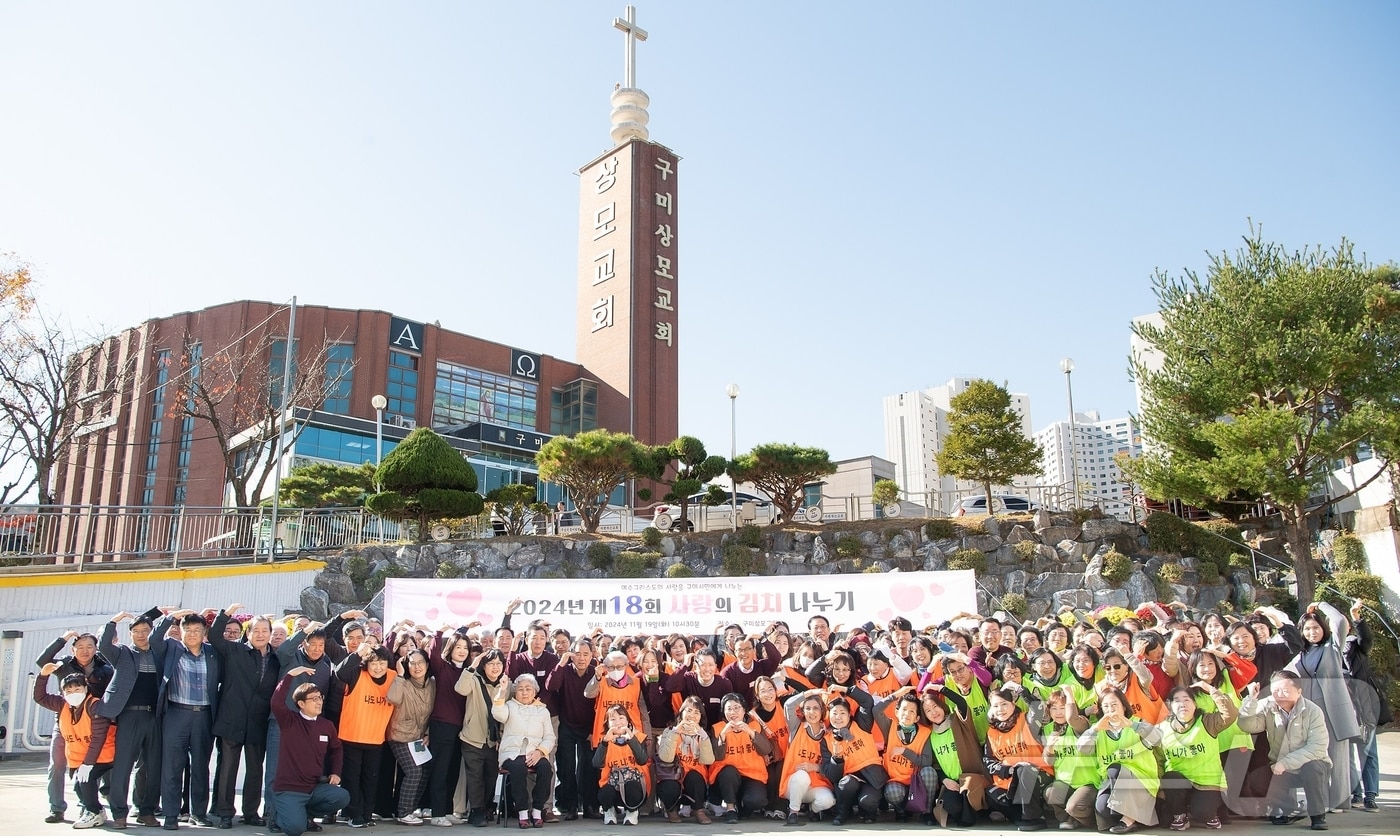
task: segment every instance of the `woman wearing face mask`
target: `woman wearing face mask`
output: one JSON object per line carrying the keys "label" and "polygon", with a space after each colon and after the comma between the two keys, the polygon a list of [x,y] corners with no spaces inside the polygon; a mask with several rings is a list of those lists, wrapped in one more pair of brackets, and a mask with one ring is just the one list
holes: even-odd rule
{"label": "woman wearing face mask", "polygon": [[[501,725],[491,713],[494,695],[509,684],[504,677],[505,661],[501,651],[493,649],[484,653],[459,675],[454,687],[456,692],[463,697],[464,711],[459,733],[462,761],[465,770],[468,822],[475,826],[484,826],[493,797],[498,768]],[[442,762],[437,769],[455,770],[456,762]],[[434,801],[434,819],[438,818],[438,806]]]}
{"label": "woman wearing face mask", "polygon": [[778,687],[770,677],[761,677],[753,684],[754,698],[754,707],[749,713],[749,717],[758,723],[760,729],[772,747],[766,757],[766,778],[765,786],[768,802],[767,817],[785,820],[786,814],[779,789],[781,784],[782,768],[790,736],[787,715],[778,699]]}
{"label": "woman wearing face mask", "polygon": [[705,716],[704,708],[696,696],[684,698],[675,724],[661,733],[657,743],[656,793],[670,823],[680,823],[680,807],[684,805],[692,807],[695,821],[700,824],[713,823],[703,807],[708,793],[706,775],[709,765],[715,762],[713,742],[702,724]]}
{"label": "woman wearing face mask", "polygon": [[[626,655],[619,651],[612,651],[607,654],[601,665],[597,666],[594,679],[584,689],[585,698],[596,699],[596,705],[605,708],[614,705],[623,706],[632,722],[634,728],[642,730],[645,736],[651,728],[643,695],[640,678],[632,673]],[[593,733],[593,746],[600,745],[604,734],[605,710],[597,710],[595,714]]]}
{"label": "woman wearing face mask", "polygon": [[[1347,620],[1331,605],[1313,603],[1299,620],[1298,627],[1304,641],[1304,648],[1285,668],[1298,674],[1304,697],[1318,706],[1326,719],[1329,735],[1328,755],[1332,762],[1332,776],[1328,805],[1333,811],[1349,809],[1353,779],[1351,768],[1351,740],[1361,738],[1361,729],[1346,680],[1348,676],[1339,647],[1345,642],[1348,629]],[[1335,623],[1329,624],[1329,615]]]}
{"label": "woman wearing face mask", "polygon": [[624,708],[614,705],[605,711],[607,726],[604,737],[594,754],[593,765],[600,773],[597,796],[603,810],[603,824],[637,825],[640,809],[650,790],[650,780],[647,766],[649,759],[643,735],[638,732]]}
{"label": "woman wearing face mask", "polygon": [[1079,752],[1079,738],[1088,728],[1088,720],[1078,713],[1069,686],[1046,693],[1043,703],[1048,720],[1041,729],[1047,758],[1054,769],[1054,781],[1045,792],[1046,803],[1054,813],[1061,829],[1089,828],[1095,825],[1094,809],[1098,788],[1098,772],[1095,759]]}
{"label": "woman wearing face mask", "polygon": [[773,752],[772,744],[757,721],[748,718],[743,699],[739,694],[731,693],[721,699],[724,720],[714,725],[712,735],[715,741],[716,758],[708,771],[709,801],[712,806],[720,808],[724,823],[738,823],[741,809],[745,817],[763,809],[767,803],[767,758]]}
{"label": "woman wearing face mask", "polygon": [[[1163,810],[1171,819],[1170,828],[1175,831],[1187,830],[1193,822],[1217,830],[1222,826],[1218,813],[1227,783],[1222,765],[1220,737],[1228,729],[1234,729],[1238,711],[1236,703],[1213,682],[1202,680],[1189,687],[1177,685],[1168,695],[1169,717],[1160,724],[1165,771],[1161,783]],[[1203,698],[1208,701],[1209,709],[1202,711],[1198,702]]]}
{"label": "woman wearing face mask", "polygon": [[1131,714],[1150,724],[1159,723],[1165,713],[1162,701],[1153,687],[1151,674],[1136,656],[1131,654],[1125,655],[1115,648],[1108,648],[1100,659],[1104,671],[1103,678],[1094,687],[1100,696],[1111,688],[1120,692],[1127,701]]}
{"label": "woman wearing face mask", "polygon": [[815,641],[807,640],[797,645],[793,654],[780,665],[779,670],[784,687],[785,697],[795,693],[801,693],[816,687],[806,673],[807,669],[822,655],[819,645]]}
{"label": "woman wearing face mask", "polygon": [[[533,674],[525,673],[516,677],[510,688],[510,699],[506,700],[507,688],[504,680],[492,697],[492,715],[501,725],[501,740],[499,750],[501,766],[509,772],[510,786],[521,829],[543,827],[543,811],[553,785],[553,771],[549,758],[554,749],[556,739],[549,710],[538,698],[539,686]],[[528,771],[531,767],[535,770],[536,782],[532,793],[528,784]]]}
{"label": "woman wearing face mask", "polygon": [[1019,819],[1018,829],[1022,831],[1042,830],[1046,825],[1044,813],[1044,792],[1053,780],[1053,769],[1048,762],[1040,733],[1017,703],[1024,691],[1018,686],[1008,686],[991,692],[989,702],[989,724],[983,759],[994,786],[987,793],[989,807],[1001,816]]}
{"label": "woman wearing face mask", "polygon": [[1099,828],[1117,834],[1134,832],[1142,827],[1156,824],[1155,800],[1160,782],[1157,760],[1152,750],[1161,743],[1161,730],[1133,716],[1124,695],[1116,689],[1109,689],[1100,697],[1098,707],[1101,717],[1080,738],[1080,752],[1097,758],[1100,780],[1100,787],[1095,806]]}
{"label": "woman wearing face mask", "polygon": [[921,821],[927,826],[937,821],[943,827],[950,821],[956,826],[969,827],[975,822],[976,812],[986,808],[985,793],[990,784],[981,755],[982,749],[965,700],[953,689],[934,683],[920,697],[922,720],[929,726],[928,753],[931,757],[932,776],[922,773],[923,780],[912,783],[910,805],[925,810]]}
{"label": "woman wearing face mask", "polygon": [[800,811],[802,806],[807,803],[812,820],[820,820],[823,811],[835,805],[835,799],[832,782],[822,773],[821,766],[829,751],[826,741],[826,705],[817,692],[808,692],[787,702],[788,707],[799,710],[801,718],[800,724],[789,721],[794,728],[783,764],[779,793],[788,801],[787,826],[801,826]]}

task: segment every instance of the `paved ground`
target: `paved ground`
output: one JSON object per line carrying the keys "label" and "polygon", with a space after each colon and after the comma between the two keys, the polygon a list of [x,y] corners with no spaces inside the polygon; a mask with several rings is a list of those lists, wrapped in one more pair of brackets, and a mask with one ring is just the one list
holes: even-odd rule
{"label": "paved ground", "polygon": [[[71,825],[47,825],[42,821],[48,811],[44,792],[46,759],[38,755],[24,755],[0,760],[0,835],[33,836],[71,832]],[[1382,733],[1379,744],[1382,782],[1379,813],[1367,814],[1359,810],[1329,815],[1330,833],[1339,836],[1400,836],[1400,732]],[[670,826],[660,819],[643,817],[638,832],[653,834],[695,834],[702,829],[708,833],[814,833],[832,828],[828,823],[812,823],[799,830],[785,829],[772,820],[746,821],[736,825],[715,824],[705,829],[691,823]],[[424,836],[446,832],[447,828],[410,827],[387,822],[367,831],[357,831],[345,826],[327,827],[322,836],[344,836],[363,832],[377,835],[414,833]],[[1304,821],[1285,829],[1258,822],[1242,822],[1228,825],[1221,833],[1279,836],[1310,833]],[[593,820],[545,825],[548,836],[629,832],[635,830],[603,825]],[[842,831],[867,832],[890,832],[901,828],[884,819],[875,825],[847,825]],[[263,836],[265,829],[235,825],[230,836]],[[981,834],[1016,834],[1015,829],[986,825],[974,829]],[[455,828],[453,832],[494,834],[518,830],[513,825],[508,830]],[[129,830],[135,836],[154,836],[159,830],[137,827]],[[181,832],[193,830],[212,836],[220,831],[181,825]],[[69,818],[76,819],[76,805],[70,795]],[[1160,825],[1151,832],[1170,834],[1169,828]],[[903,827],[924,830],[918,824]]]}

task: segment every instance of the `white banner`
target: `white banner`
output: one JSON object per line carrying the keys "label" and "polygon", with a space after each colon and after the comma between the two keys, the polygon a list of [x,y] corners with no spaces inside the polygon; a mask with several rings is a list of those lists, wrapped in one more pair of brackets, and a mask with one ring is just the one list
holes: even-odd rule
{"label": "white banner", "polygon": [[870,620],[882,626],[898,614],[909,618],[916,630],[943,621],[960,612],[977,611],[974,571],[962,571],[762,577],[626,579],[386,579],[384,602],[386,625],[409,619],[420,624],[462,626],[475,620],[490,628],[498,624],[509,602],[516,597],[523,599],[511,621],[517,631],[536,618],[577,634],[598,627],[617,633],[711,633],[717,623],[736,623],[755,631],[776,620],[786,621],[794,632],[805,632],[809,617],[823,614],[833,627],[851,628]]}

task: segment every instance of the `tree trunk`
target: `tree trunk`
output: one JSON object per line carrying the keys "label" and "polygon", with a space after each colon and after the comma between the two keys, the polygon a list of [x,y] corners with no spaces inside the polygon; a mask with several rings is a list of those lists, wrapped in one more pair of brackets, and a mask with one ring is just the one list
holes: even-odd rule
{"label": "tree trunk", "polygon": [[1286,538],[1291,551],[1297,580],[1297,595],[1300,612],[1306,609],[1307,605],[1315,600],[1317,580],[1312,557],[1311,540],[1306,509],[1302,502],[1296,502],[1283,509]]}
{"label": "tree trunk", "polygon": [[986,511],[988,515],[995,516],[995,509],[993,504],[992,491],[992,486],[990,482],[986,480],[983,484],[986,506]]}

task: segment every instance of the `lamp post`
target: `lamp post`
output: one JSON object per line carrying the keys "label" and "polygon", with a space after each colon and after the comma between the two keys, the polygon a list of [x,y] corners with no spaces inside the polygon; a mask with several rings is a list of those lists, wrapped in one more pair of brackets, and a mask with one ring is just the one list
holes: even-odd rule
{"label": "lamp post", "polygon": [[[731,468],[737,457],[736,412],[736,403],[740,390],[738,385],[732,383],[727,386],[725,391],[731,402],[731,454],[730,458]],[[731,471],[731,516],[732,530],[737,530],[737,482]]]}
{"label": "lamp post", "polygon": [[383,411],[387,405],[387,400],[385,396],[380,394],[376,394],[371,398],[371,403],[376,413],[376,455],[375,462],[377,468],[382,461],[383,421]]}
{"label": "lamp post", "polygon": [[1072,394],[1071,374],[1074,369],[1074,363],[1071,358],[1067,357],[1060,361],[1059,367],[1064,374],[1066,380],[1070,430],[1069,435],[1070,455],[1074,508],[1079,509],[1080,503],[1079,488],[1077,466],[1077,451],[1075,417]]}

